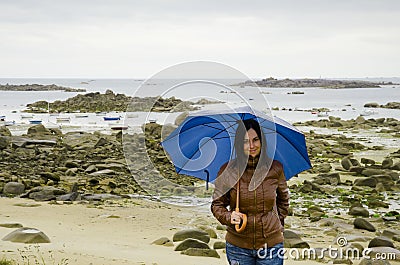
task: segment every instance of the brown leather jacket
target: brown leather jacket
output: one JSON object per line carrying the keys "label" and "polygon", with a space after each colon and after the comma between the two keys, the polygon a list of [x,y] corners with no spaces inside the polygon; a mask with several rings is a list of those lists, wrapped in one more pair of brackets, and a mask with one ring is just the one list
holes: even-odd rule
{"label": "brown leather jacket", "polygon": [[[247,227],[240,233],[236,232],[235,227],[230,221],[231,217],[231,211],[235,210],[236,202],[237,186],[234,184],[236,180],[231,181],[231,189],[222,195],[215,196],[211,205],[211,211],[220,223],[227,226],[226,241],[238,247],[250,249],[258,249],[266,246],[271,247],[284,241],[283,233],[284,218],[288,215],[289,199],[289,191],[281,163],[275,160],[273,160],[269,171],[267,166],[259,172],[262,176],[266,176],[254,191],[249,191],[249,185],[254,174],[254,168],[248,165],[240,180],[240,187],[239,200],[240,212],[246,214],[248,218]],[[218,190],[221,190],[222,182],[218,180],[222,178],[221,171],[225,176],[230,175],[230,179],[238,171],[235,162],[222,166],[216,183],[214,195],[218,194]],[[226,185],[226,181],[222,181]]]}

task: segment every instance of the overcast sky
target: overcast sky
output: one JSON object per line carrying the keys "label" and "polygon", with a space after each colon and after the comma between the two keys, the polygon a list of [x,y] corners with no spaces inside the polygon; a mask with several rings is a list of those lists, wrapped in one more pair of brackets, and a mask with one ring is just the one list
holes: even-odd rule
{"label": "overcast sky", "polygon": [[199,1],[183,0],[67,0],[0,0],[0,77],[60,77],[147,78],[174,64],[196,60],[209,60],[226,64],[252,77],[387,77],[400,76],[400,0],[283,0],[239,1],[203,0]]}

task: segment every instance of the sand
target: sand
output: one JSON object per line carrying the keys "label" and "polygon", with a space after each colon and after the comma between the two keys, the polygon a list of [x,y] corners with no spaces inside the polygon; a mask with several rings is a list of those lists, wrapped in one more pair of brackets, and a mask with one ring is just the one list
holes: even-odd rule
{"label": "sand", "polygon": [[[150,243],[159,238],[165,236],[171,239],[174,233],[184,228],[193,227],[194,220],[201,219],[216,223],[206,206],[194,207],[180,207],[158,202],[141,199],[136,199],[109,201],[103,205],[97,205],[87,203],[59,204],[51,204],[47,202],[36,202],[28,199],[12,198],[0,198],[0,224],[9,223],[20,223],[24,226],[38,229],[44,232],[50,239],[52,243],[40,244],[29,244],[0,241],[0,258],[14,259],[18,260],[18,264],[29,264],[22,261],[22,256],[31,255],[31,265],[36,259],[41,264],[71,264],[94,265],[105,264],[109,265],[132,264],[151,265],[190,264],[194,265],[207,264],[228,264],[223,250],[218,250],[220,258],[186,256],[181,254],[172,247],[154,245]],[[284,264],[322,264],[311,260],[301,261],[288,260]],[[16,229],[0,227],[0,239]],[[218,231],[219,241],[223,240],[224,232]],[[217,239],[212,239],[211,244]],[[68,259],[65,263],[62,259]]]}

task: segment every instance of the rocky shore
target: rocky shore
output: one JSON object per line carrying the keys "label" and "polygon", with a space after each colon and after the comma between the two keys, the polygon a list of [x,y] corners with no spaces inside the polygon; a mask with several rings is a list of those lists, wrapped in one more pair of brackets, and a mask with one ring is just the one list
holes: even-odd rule
{"label": "rocky shore", "polygon": [[82,89],[59,86],[54,84],[49,85],[33,84],[16,85],[10,84],[1,85],[0,83],[0,90],[3,91],[54,91],[75,92],[86,92],[86,89]]}
{"label": "rocky shore", "polygon": [[[308,128],[309,132],[305,132],[308,150],[313,168],[288,181],[291,194],[290,214],[285,223],[285,246],[286,250],[299,249],[313,249],[318,253],[328,246],[346,249],[370,250],[370,256],[394,253],[384,264],[393,264],[400,260],[400,149],[398,143],[400,121],[395,119],[366,119],[360,116],[356,119],[345,120],[335,117],[295,124],[300,128]],[[129,208],[131,212],[144,202],[125,200],[135,194],[146,196],[147,192],[142,188],[149,185],[158,170],[166,179],[157,183],[151,189],[166,197],[209,196],[197,180],[190,177],[178,176],[159,144],[162,135],[173,129],[176,125],[162,126],[155,124],[149,124],[144,127],[145,134],[128,135],[121,132],[110,135],[95,133],[76,132],[63,134],[56,129],[48,129],[40,125],[31,126],[26,135],[13,137],[6,126],[0,129],[0,165],[2,169],[0,176],[0,188],[3,196],[29,198],[37,202],[49,201],[54,204],[93,202],[105,209],[109,209],[111,203],[121,210]],[[208,256],[203,261],[193,257],[193,264],[225,264],[224,242],[225,228],[217,223],[208,210],[189,208],[166,214],[170,224],[164,223],[156,217],[163,211],[153,212],[147,228],[157,230],[143,241],[152,253],[163,253],[164,257],[176,257],[176,261],[188,256]],[[311,261],[317,263],[352,264],[378,264],[374,261],[350,257],[334,258],[323,255]],[[127,219],[121,217],[127,213],[113,212],[111,219],[123,226]],[[145,158],[147,153],[156,170],[151,169]],[[374,143],[376,138],[387,139],[388,144]],[[310,264],[310,259],[306,259],[297,262]],[[170,183],[185,185],[178,189]],[[116,252],[122,243],[116,243]],[[175,264],[171,261],[157,264]],[[161,208],[163,204],[150,207]],[[323,134],[320,129],[328,130]],[[345,241],[343,246],[340,240]]]}
{"label": "rocky shore", "polygon": [[86,113],[119,111],[117,112],[130,112],[149,111],[149,110],[157,112],[176,112],[196,110],[197,108],[192,105],[197,104],[204,104],[204,102],[194,103],[180,100],[173,97],[165,99],[160,97],[146,97],[144,98],[127,96],[123,94],[115,94],[112,90],[108,90],[103,94],[97,92],[84,94],[80,94],[63,101],[58,100],[53,102],[40,101],[27,105],[25,112],[42,113],[61,113],[82,112]]}
{"label": "rocky shore", "polygon": [[288,79],[290,78],[282,79],[278,79],[272,77],[264,79],[255,81],[250,80],[243,83],[237,85],[248,86],[270,87],[275,88],[291,88],[314,87],[334,89],[355,88],[376,88],[382,85],[396,85],[391,82],[373,82],[354,80],[343,80],[321,79],[310,79],[306,78],[300,79]]}

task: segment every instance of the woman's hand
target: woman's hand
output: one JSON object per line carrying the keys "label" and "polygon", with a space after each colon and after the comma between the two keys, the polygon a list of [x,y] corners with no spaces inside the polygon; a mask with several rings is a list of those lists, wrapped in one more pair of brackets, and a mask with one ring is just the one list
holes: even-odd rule
{"label": "woman's hand", "polygon": [[243,214],[239,212],[235,211],[232,211],[231,216],[231,224],[238,225],[240,224],[242,219],[243,219]]}

